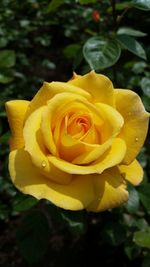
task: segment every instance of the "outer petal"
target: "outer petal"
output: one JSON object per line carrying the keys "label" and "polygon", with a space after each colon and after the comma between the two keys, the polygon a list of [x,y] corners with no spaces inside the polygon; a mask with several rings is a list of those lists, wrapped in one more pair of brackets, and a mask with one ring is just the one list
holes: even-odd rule
{"label": "outer petal", "polygon": [[91,177],[84,176],[80,177],[75,177],[70,184],[66,185],[59,185],[52,182],[48,179],[43,176],[32,164],[29,154],[22,149],[11,152],[10,155],[9,168],[11,177],[13,182],[19,190],[26,194],[30,194],[38,199],[47,199],[56,205],[65,209],[76,210],[84,209],[94,198],[94,194]]}
{"label": "outer petal", "polygon": [[111,136],[117,136],[123,126],[124,122],[124,120],[120,113],[110,106],[102,103],[96,103],[96,105],[95,105],[99,111],[105,123],[105,127],[104,125],[103,128],[104,133],[102,134],[103,138],[102,139],[104,140]]}
{"label": "outer petal", "polygon": [[12,133],[12,137],[10,142],[10,146],[11,150],[20,148],[24,146],[23,131],[23,125],[25,116],[27,109],[28,106],[30,102],[29,101],[21,100],[14,100],[6,102],[6,110],[10,127]]}
{"label": "outer petal", "polygon": [[100,102],[114,106],[114,92],[112,83],[106,76],[99,74],[95,73],[95,71],[91,71],[91,72],[83,76],[78,76],[78,75],[68,82],[70,85],[74,85],[78,87],[83,89],[92,95],[92,100],[95,102]]}
{"label": "outer petal", "polygon": [[52,82],[50,83],[46,82],[45,81],[43,85],[37,93],[32,100],[28,109],[26,117],[27,117],[35,110],[40,107],[44,105],[46,105],[47,101],[54,97],[57,94],[66,92],[67,93],[71,93],[79,95],[89,99],[91,98],[90,94],[82,89],[67,83],[63,82]]}
{"label": "outer petal", "polygon": [[122,176],[128,181],[134,185],[137,185],[142,181],[144,173],[143,174],[143,170],[141,166],[137,160],[135,160],[129,165],[122,165],[118,166],[119,169]]}
{"label": "outer petal", "polygon": [[51,179],[51,180],[61,184],[67,184],[71,181],[72,177],[69,173],[65,173],[58,168],[57,168],[52,164],[49,161],[47,155],[47,151],[43,143],[43,137],[40,130],[41,121],[42,113],[45,107],[41,107],[32,113],[27,120],[24,126],[24,131],[23,129],[25,144],[25,150],[31,155],[31,159],[35,166],[38,167],[39,172]]}
{"label": "outer petal", "polygon": [[138,95],[132,91],[128,90],[117,89],[115,90],[116,100],[116,107],[119,112],[120,112],[124,119],[124,127],[123,127],[121,132],[120,137],[124,139],[127,145],[127,150],[126,155],[124,159],[124,164],[130,164],[135,158],[143,145],[148,129],[149,114],[146,112],[144,107]]}
{"label": "outer petal", "polygon": [[76,72],[73,72],[73,75],[70,80],[71,80],[78,78],[83,76],[81,75],[76,74]]}
{"label": "outer petal", "polygon": [[94,177],[93,176],[93,181],[95,188],[95,193],[96,197],[95,199],[87,208],[88,211],[92,211],[97,212],[116,207],[120,205],[122,203],[128,200],[128,193],[126,190],[126,184],[116,167],[110,169],[105,171],[101,174]]}

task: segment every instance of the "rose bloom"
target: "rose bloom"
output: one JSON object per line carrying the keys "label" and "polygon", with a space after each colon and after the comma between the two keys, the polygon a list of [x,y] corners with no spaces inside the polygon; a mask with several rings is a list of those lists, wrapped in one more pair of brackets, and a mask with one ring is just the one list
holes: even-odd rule
{"label": "rose bloom", "polygon": [[145,110],[143,105],[139,97],[135,92],[125,89],[114,89],[111,81],[105,76],[91,72],[82,76],[74,74],[73,78],[67,82],[44,82],[44,84],[31,101],[19,100],[14,100],[6,102],[6,109],[12,134],[10,142],[9,170],[11,178],[16,187],[22,192],[33,196],[38,199],[46,199],[58,206],[65,209],[76,210],[87,209],[85,210],[97,212],[116,207],[128,200],[127,182],[137,185],[142,181],[143,171],[141,166],[135,158],[143,145],[147,132],[149,115]]}

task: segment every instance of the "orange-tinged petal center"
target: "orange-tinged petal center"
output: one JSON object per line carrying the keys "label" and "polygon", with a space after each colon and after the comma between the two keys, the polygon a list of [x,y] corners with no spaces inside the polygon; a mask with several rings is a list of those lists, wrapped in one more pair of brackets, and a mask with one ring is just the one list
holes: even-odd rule
{"label": "orange-tinged petal center", "polygon": [[84,155],[84,159],[82,156],[82,165],[86,164],[91,163],[96,160],[111,146],[114,139],[118,134],[123,124],[123,119],[120,114],[111,107],[107,105],[99,103],[94,105],[87,100],[83,97],[78,97],[73,94],[62,93],[64,94],[59,94],[49,101],[46,106],[42,116],[42,121],[41,128],[44,139],[44,143],[50,154],[69,162],[80,164],[80,156]]}
{"label": "orange-tinged petal center", "polygon": [[[83,135],[84,134],[88,131],[91,126],[91,123],[89,119],[86,115],[82,115],[84,116],[75,117],[72,121],[71,123],[69,123],[68,122],[67,128],[67,132],[76,138],[76,134],[77,134],[82,131]],[[69,122],[69,120],[67,121]]]}

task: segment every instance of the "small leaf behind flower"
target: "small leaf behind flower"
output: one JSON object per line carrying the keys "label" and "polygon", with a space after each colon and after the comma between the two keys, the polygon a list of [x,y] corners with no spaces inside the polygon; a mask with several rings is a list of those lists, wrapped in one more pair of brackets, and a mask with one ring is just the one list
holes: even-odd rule
{"label": "small leaf behind flower", "polygon": [[128,186],[129,195],[129,199],[127,203],[126,202],[125,206],[128,211],[128,212],[132,213],[136,213],[138,211],[139,207],[139,196],[137,190],[131,185]]}
{"label": "small leaf behind flower", "polygon": [[145,77],[143,78],[142,78],[141,82],[141,86],[142,90],[146,96],[150,98],[150,79],[146,77]]}
{"label": "small leaf behind flower", "polygon": [[150,212],[150,185],[149,183],[145,183],[147,184],[144,184],[140,186],[138,192],[139,190],[139,193],[140,199],[143,205],[149,214]]}
{"label": "small leaf behind flower", "polygon": [[67,227],[68,225],[69,227],[71,232],[76,234],[78,234],[76,233],[81,234],[85,232],[87,227],[86,222],[87,224],[86,216],[84,211],[75,211],[77,212],[71,211],[61,210],[60,213],[61,211],[61,216],[63,220]]}
{"label": "small leaf behind flower", "polygon": [[13,199],[12,203],[13,209],[14,210],[19,212],[27,210],[31,208],[37,204],[38,202],[39,201],[35,198],[31,196],[20,194],[18,193]]}
{"label": "small leaf behind flower", "polygon": [[118,35],[118,39],[119,41],[123,46],[125,48],[134,54],[141,58],[146,60],[146,55],[145,51],[139,42],[132,37],[124,34],[120,34],[122,35]]}

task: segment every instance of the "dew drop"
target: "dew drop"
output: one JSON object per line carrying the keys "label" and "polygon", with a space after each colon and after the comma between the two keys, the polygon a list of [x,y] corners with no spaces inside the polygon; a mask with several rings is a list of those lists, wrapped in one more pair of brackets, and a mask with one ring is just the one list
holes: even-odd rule
{"label": "dew drop", "polygon": [[46,162],[44,161],[42,161],[42,168],[45,168],[46,166]]}
{"label": "dew drop", "polygon": [[135,141],[138,142],[139,140],[138,136],[137,138],[136,136]]}

